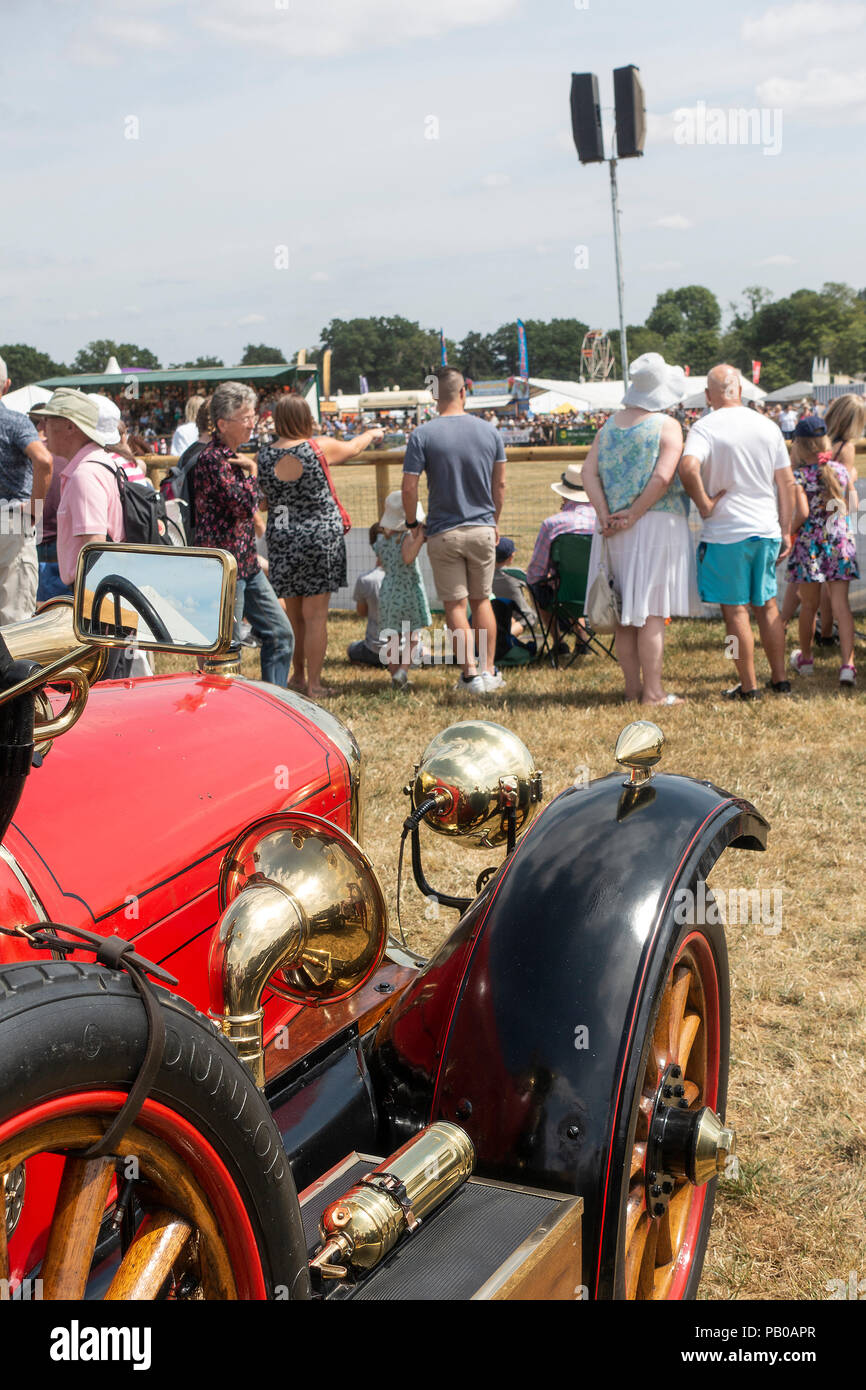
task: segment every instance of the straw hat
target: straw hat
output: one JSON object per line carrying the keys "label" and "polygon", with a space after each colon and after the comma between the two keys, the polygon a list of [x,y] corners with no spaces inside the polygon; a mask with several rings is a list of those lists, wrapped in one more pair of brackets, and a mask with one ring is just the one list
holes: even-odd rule
{"label": "straw hat", "polygon": [[94,397],[72,388],[57,388],[47,402],[31,411],[31,415],[69,419],[82,433],[99,445],[104,445],[106,441],[105,434],[99,429],[99,408]]}
{"label": "straw hat", "polygon": [[660,353],[650,352],[640,356],[630,366],[631,381],[623,399],[625,406],[639,407],[651,411],[665,410],[682,400],[688,388],[688,380],[682,368],[668,365]]}
{"label": "straw hat", "polygon": [[[385,502],[385,507],[380,520],[381,527],[386,530],[398,530],[405,526],[406,522],[405,513],[402,501],[402,495],[400,491],[395,491],[387,495]],[[419,502],[416,512],[416,520],[423,522],[425,514]]]}
{"label": "straw hat", "polygon": [[559,483],[551,484],[552,490],[568,500],[578,502],[588,502],[589,498],[582,485],[582,470],[577,465],[569,464],[562,475]]}

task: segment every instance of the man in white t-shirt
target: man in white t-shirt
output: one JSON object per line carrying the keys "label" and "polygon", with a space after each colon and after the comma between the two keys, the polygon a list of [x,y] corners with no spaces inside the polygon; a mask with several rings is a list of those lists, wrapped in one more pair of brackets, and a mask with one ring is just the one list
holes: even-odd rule
{"label": "man in white t-shirt", "polygon": [[780,415],[778,419],[778,423],[785,440],[793,440],[798,417],[796,411],[789,405]]}
{"label": "man in white t-shirt", "polygon": [[711,412],[693,424],[687,437],[679,469],[682,484],[704,518],[697,560],[699,596],[705,603],[720,604],[740,682],[724,695],[733,699],[758,699],[750,608],[754,611],[762,644],[771,668],[770,688],[778,694],[790,693],[790,682],[785,679],[785,634],[776,603],[776,564],[790,553],[794,495],[793,476],[785,443],[775,423],[742,405],[742,382],[736,368],[723,364],[712,369],[707,380],[706,395]]}

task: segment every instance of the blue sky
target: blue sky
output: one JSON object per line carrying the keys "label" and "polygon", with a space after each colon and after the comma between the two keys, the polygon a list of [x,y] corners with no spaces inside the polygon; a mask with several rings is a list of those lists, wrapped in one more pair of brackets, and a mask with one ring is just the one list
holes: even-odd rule
{"label": "blue sky", "polygon": [[[3,0],[0,147],[4,173],[3,275],[0,281],[0,341],[29,341],[64,361],[92,337],[141,342],[167,363],[202,353],[235,362],[248,341],[277,344],[288,354],[314,343],[331,317],[399,313],[457,337],[517,317],[579,316],[594,326],[613,327],[617,317],[607,166],[580,166],[570,137],[570,72],[596,71],[605,107],[612,104],[611,69],[632,62],[640,67],[650,120],[646,155],[620,164],[627,319],[639,323],[665,288],[696,282],[711,286],[725,306],[749,284],[765,284],[777,295],[832,279],[864,286],[862,141],[866,116],[866,3],[854,0],[715,6],[690,0],[422,0],[147,0]],[[760,144],[684,145],[682,110],[697,106],[781,111],[781,152],[766,156]],[[575,269],[575,246],[588,247],[588,268]]]}

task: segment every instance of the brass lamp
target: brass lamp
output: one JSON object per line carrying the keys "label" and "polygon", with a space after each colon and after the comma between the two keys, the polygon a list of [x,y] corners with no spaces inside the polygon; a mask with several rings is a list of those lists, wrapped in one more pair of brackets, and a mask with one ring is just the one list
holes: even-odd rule
{"label": "brass lamp", "polygon": [[439,834],[465,838],[486,849],[507,843],[509,810],[513,808],[517,835],[527,828],[539,810],[542,796],[542,777],[524,743],[503,726],[487,721],[465,720],[449,727],[429,743],[416,767],[410,791],[414,810],[434,795],[439,803],[424,816],[429,827]]}

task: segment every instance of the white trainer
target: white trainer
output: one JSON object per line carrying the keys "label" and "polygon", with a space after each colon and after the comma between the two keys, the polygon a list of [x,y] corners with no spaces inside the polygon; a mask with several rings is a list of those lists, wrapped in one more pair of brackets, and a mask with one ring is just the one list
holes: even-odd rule
{"label": "white trainer", "polygon": [[480,698],[487,694],[487,688],[485,682],[484,677],[480,675],[476,675],[468,680],[461,677],[456,684],[455,689],[461,696]]}
{"label": "white trainer", "polygon": [[485,690],[488,694],[504,690],[506,683],[497,668],[492,672],[485,672],[481,673],[481,678],[484,682]]}
{"label": "white trainer", "polygon": [[790,665],[797,673],[803,676],[811,676],[814,672],[814,664],[813,660],[806,661],[800,649],[796,649],[791,655],[790,660]]}

